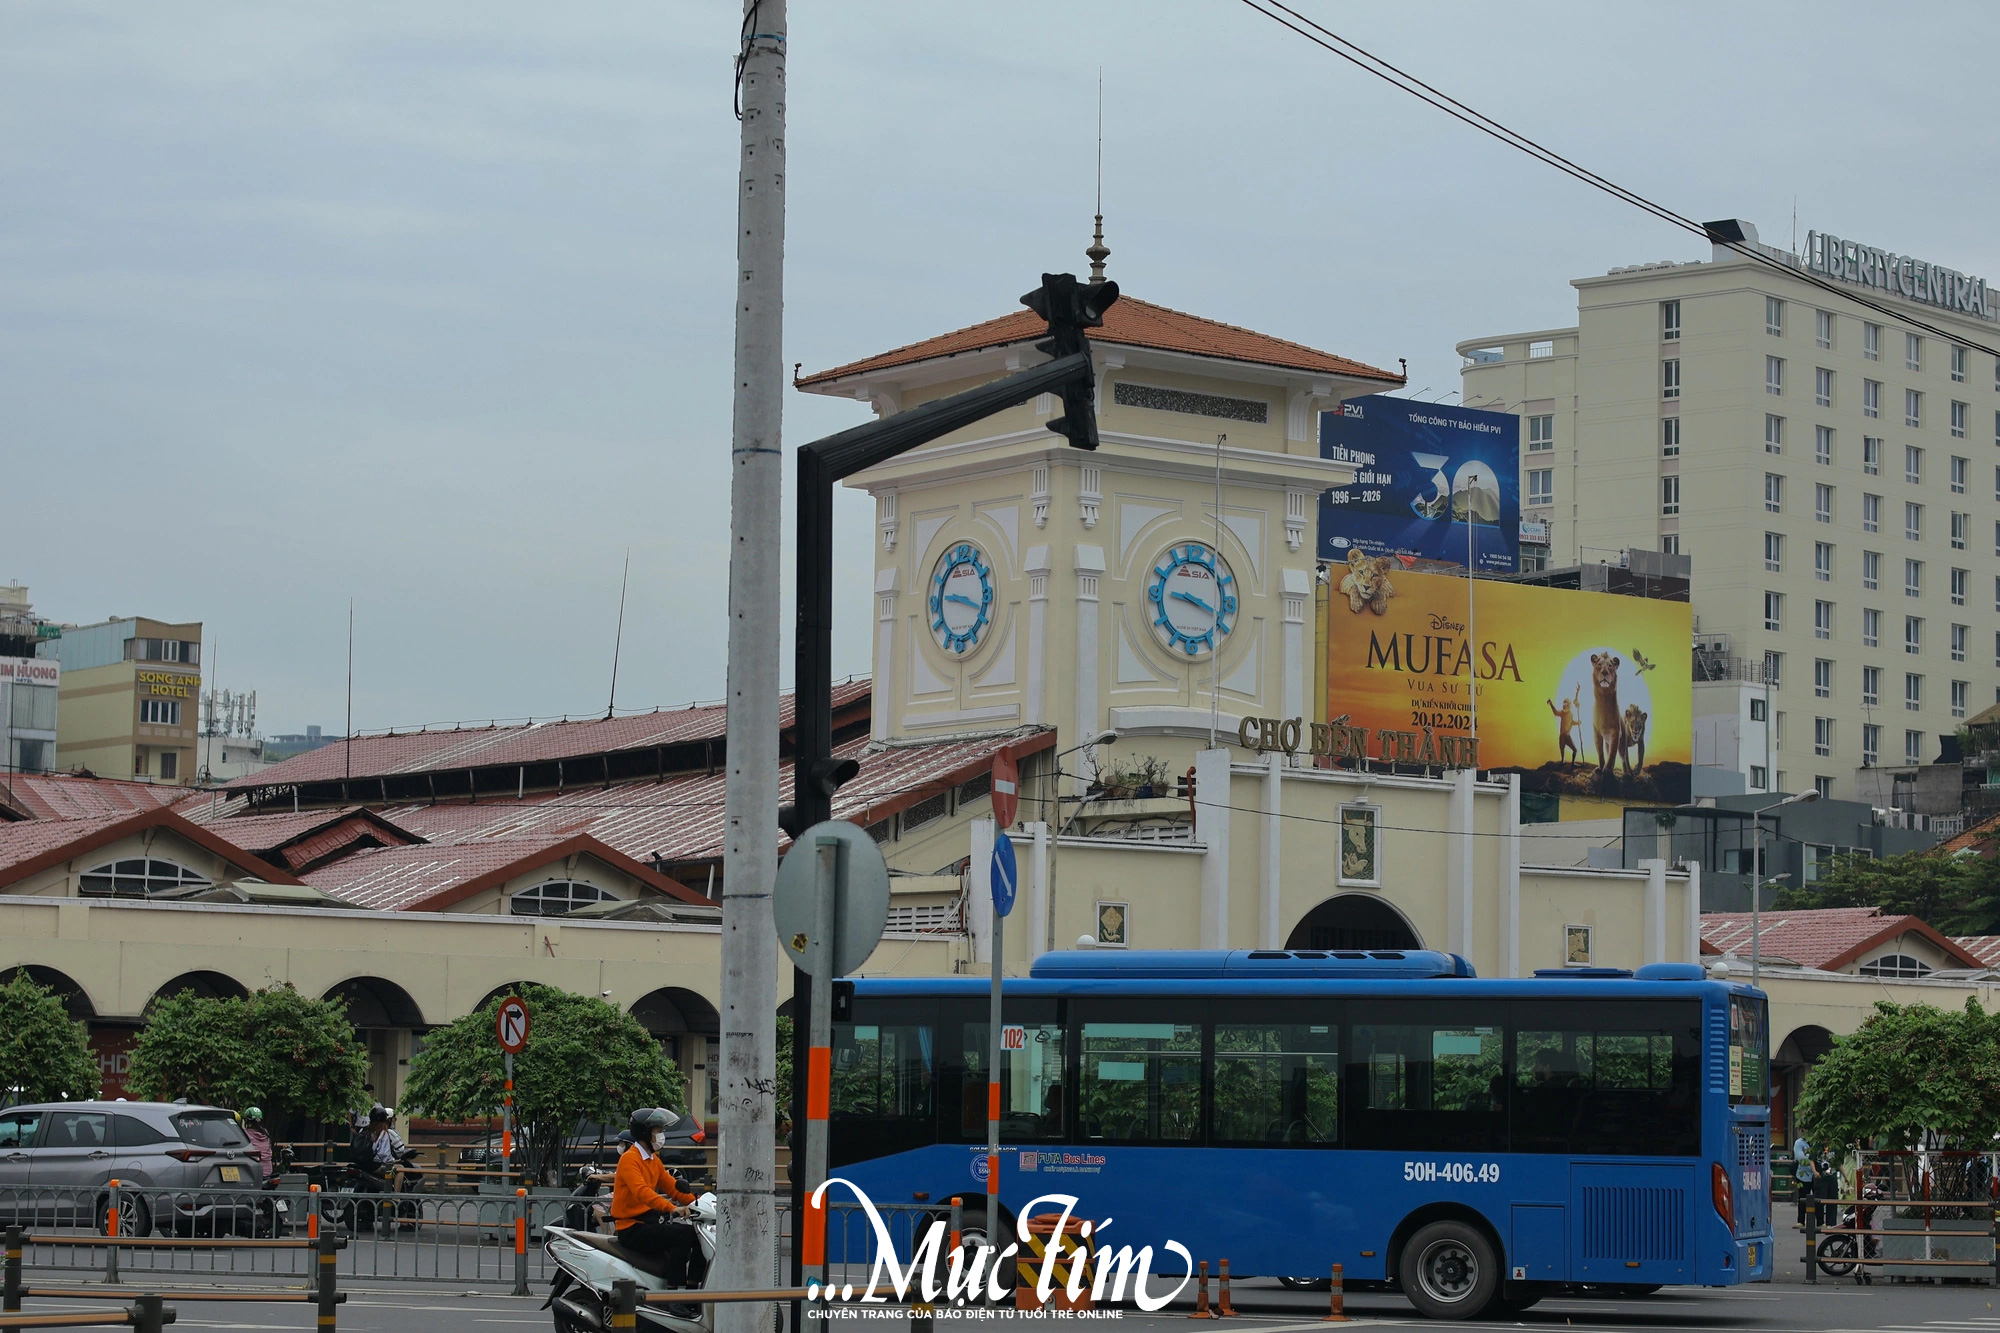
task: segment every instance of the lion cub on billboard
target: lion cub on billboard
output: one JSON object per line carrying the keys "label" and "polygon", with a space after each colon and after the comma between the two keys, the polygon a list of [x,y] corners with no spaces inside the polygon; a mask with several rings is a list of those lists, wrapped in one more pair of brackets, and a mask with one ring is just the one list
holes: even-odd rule
{"label": "lion cub on billboard", "polygon": [[1359,614],[1365,607],[1378,615],[1386,614],[1388,600],[1396,594],[1387,576],[1394,563],[1392,557],[1370,557],[1357,548],[1350,548],[1347,558],[1349,568],[1339,585],[1339,591],[1347,595],[1352,613]]}

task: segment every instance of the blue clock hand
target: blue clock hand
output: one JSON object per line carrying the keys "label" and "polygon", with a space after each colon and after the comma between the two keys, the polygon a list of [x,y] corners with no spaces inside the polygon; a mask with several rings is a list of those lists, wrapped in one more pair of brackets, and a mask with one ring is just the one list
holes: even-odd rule
{"label": "blue clock hand", "polygon": [[1188,602],[1213,615],[1213,608],[1203,600],[1191,594],[1180,591],[1175,591],[1170,595],[1174,598]]}
{"label": "blue clock hand", "polygon": [[980,604],[967,597],[957,594],[948,594],[945,595],[944,600],[959,603],[976,608]]}

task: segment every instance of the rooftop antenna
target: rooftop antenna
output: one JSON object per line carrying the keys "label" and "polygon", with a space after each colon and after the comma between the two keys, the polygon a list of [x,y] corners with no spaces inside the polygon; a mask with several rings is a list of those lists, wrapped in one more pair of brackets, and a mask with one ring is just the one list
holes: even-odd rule
{"label": "rooftop antenna", "polygon": [[[354,633],[354,599],[350,596],[350,609],[348,631],[346,711],[344,748],[345,752],[345,779],[350,782],[352,777],[352,741],[353,737],[352,716],[353,653]],[[344,785],[342,796],[344,801],[348,794]]]}
{"label": "rooftop antenna", "polygon": [[1102,203],[1103,155],[1103,88],[1102,67],[1098,73],[1098,118],[1095,229],[1092,243],[1084,252],[1090,261],[1091,285],[1100,285],[1106,280],[1105,263],[1110,251],[1104,243]]}
{"label": "rooftop antenna", "polygon": [[629,581],[629,566],[630,550],[628,545],[624,563],[624,572],[621,578],[621,591],[614,648],[614,660],[611,676],[610,695],[606,716],[607,721],[613,717],[615,710],[615,696],[619,659],[622,648],[622,623],[626,599],[626,592]]}

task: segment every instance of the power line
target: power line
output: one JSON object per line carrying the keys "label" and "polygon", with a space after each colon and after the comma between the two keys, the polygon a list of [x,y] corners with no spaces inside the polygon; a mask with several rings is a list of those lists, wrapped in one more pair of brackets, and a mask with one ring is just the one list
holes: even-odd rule
{"label": "power line", "polygon": [[1371,53],[1278,0],[1240,0],[1247,7],[1358,68],[1471,127],[1576,179],[1674,226],[1693,233],[1775,271],[1782,272],[1833,295],[1940,338],[2000,357],[2000,347],[1981,343],[1863,295],[1806,270],[1783,263],[1748,243],[1720,238],[1702,224],[1583,167]]}

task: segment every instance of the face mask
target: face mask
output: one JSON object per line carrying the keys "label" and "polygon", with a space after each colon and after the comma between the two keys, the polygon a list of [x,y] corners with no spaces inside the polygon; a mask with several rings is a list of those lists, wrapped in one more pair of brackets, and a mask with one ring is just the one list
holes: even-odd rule
{"label": "face mask", "polygon": [[656,1131],[652,1134],[651,1143],[652,1148],[657,1151],[664,1146],[666,1139],[666,1135],[665,1131]]}

